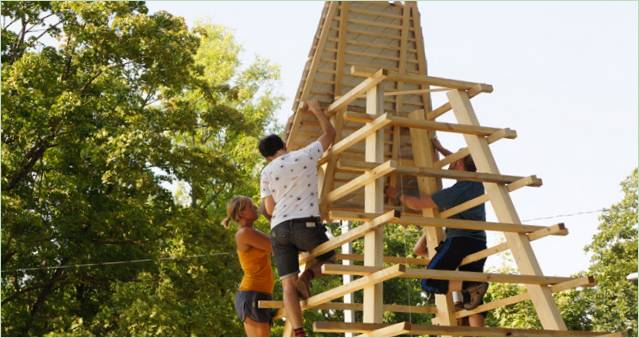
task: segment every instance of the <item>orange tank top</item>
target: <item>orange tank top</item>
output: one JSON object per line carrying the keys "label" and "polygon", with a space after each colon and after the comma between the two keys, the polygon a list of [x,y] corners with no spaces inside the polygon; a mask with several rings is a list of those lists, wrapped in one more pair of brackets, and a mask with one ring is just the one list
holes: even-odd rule
{"label": "orange tank top", "polygon": [[244,272],[239,288],[240,291],[256,291],[271,295],[272,293],[274,285],[274,280],[271,265],[271,257],[270,253],[256,248],[251,247],[248,251],[237,251],[241,267]]}

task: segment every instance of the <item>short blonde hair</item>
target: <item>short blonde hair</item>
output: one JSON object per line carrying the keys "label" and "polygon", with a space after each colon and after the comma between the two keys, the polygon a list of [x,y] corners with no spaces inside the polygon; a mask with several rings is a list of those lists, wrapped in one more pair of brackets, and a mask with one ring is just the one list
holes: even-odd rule
{"label": "short blonde hair", "polygon": [[232,221],[239,222],[239,213],[252,203],[251,198],[242,195],[238,195],[233,197],[232,199],[227,202],[226,209],[227,213],[227,217],[223,219],[222,223],[226,228]]}

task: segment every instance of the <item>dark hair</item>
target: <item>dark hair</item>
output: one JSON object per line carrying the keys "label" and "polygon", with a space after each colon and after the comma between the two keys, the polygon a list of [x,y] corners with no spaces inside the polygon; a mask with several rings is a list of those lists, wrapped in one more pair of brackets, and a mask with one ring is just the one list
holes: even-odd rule
{"label": "dark hair", "polygon": [[281,138],[278,135],[272,134],[262,139],[259,143],[259,150],[261,154],[265,157],[273,156],[281,149],[285,149],[285,144]]}
{"label": "dark hair", "polygon": [[464,167],[466,171],[476,172],[477,170],[476,166],[471,156],[472,155],[468,155],[463,158]]}

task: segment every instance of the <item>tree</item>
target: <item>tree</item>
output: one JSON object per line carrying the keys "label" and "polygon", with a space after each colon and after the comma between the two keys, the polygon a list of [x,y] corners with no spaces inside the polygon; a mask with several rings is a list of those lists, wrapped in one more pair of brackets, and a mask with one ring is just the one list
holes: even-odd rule
{"label": "tree", "polygon": [[[220,28],[202,27],[190,32],[182,19],[161,11],[150,15],[142,2],[11,2],[2,4],[2,122],[2,335],[185,335],[240,334],[241,327],[232,313],[232,294],[241,275],[233,254],[217,255],[234,251],[230,232],[219,226],[225,200],[233,193],[256,194],[255,186],[257,166],[256,140],[272,122],[272,113],[280,101],[271,93],[257,90],[262,86],[268,88],[278,71],[262,59],[241,72],[235,67],[219,67],[206,57],[201,45],[228,47],[231,55],[239,49]],[[193,185],[190,207],[178,205],[163,184],[178,179]],[[70,266],[92,262],[126,261],[144,259],[137,263],[76,267]],[[214,81],[207,75],[216,74],[216,68],[229,74]]]}

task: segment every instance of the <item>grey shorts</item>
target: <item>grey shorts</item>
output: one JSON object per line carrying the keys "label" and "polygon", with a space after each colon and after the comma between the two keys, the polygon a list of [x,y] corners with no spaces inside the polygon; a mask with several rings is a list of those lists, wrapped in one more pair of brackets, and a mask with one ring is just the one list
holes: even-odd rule
{"label": "grey shorts", "polygon": [[[316,216],[311,218],[295,219],[282,222],[274,227],[271,231],[271,239],[273,247],[273,255],[280,279],[294,273],[299,273],[299,264],[298,255],[300,251],[310,251],[319,245],[327,241],[326,228]],[[335,255],[335,251],[332,250],[317,257],[317,260],[323,261],[331,259]]]}
{"label": "grey shorts", "polygon": [[247,316],[256,322],[271,323],[275,313],[275,309],[259,308],[257,303],[261,300],[273,300],[271,295],[255,291],[238,291],[235,300],[235,310],[242,324]]}

